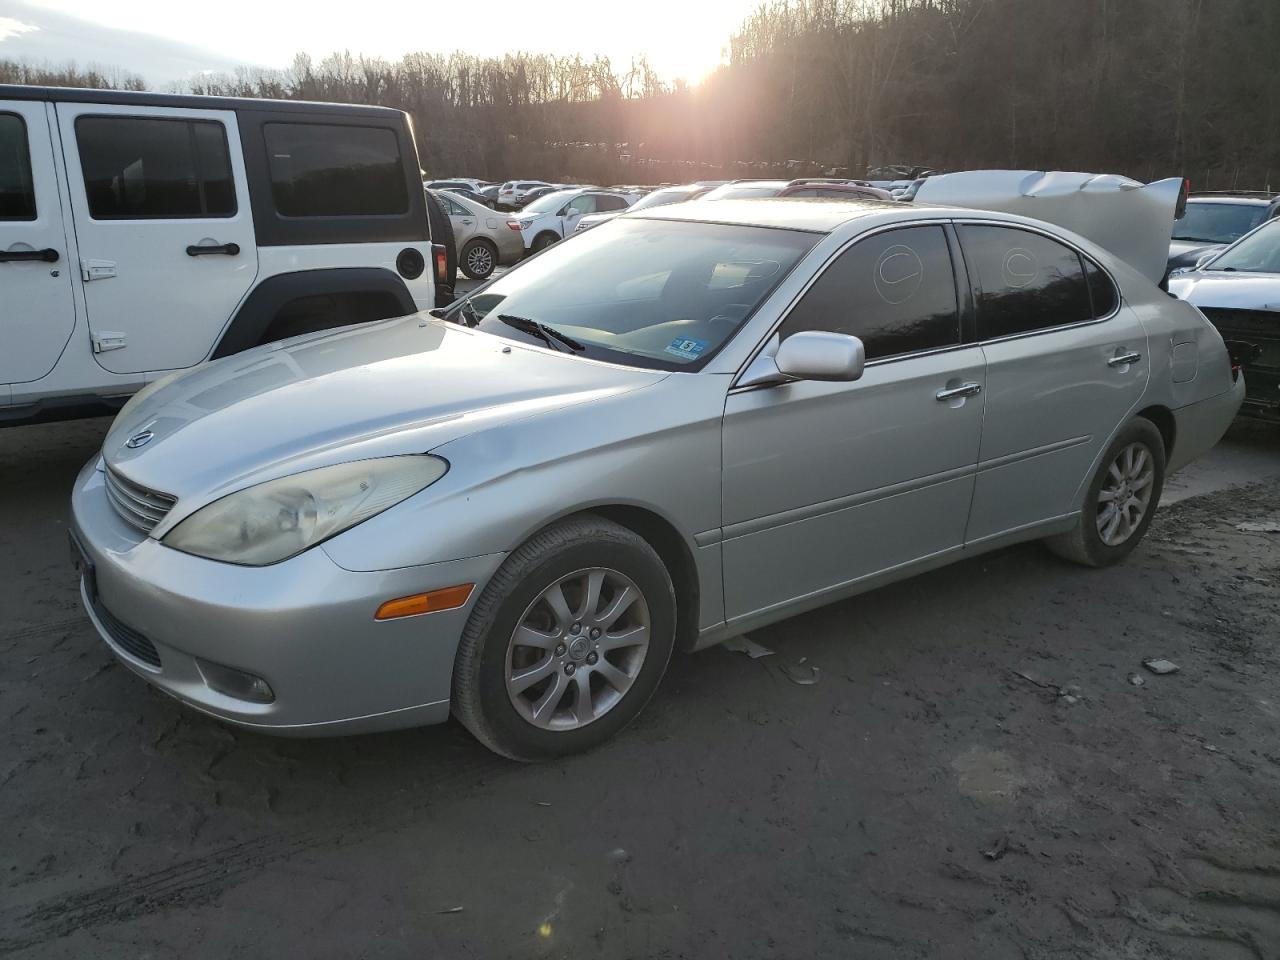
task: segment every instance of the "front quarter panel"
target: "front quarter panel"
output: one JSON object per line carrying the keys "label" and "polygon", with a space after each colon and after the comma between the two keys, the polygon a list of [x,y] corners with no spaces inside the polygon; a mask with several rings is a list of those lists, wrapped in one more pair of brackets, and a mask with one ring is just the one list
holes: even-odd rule
{"label": "front quarter panel", "polygon": [[600,401],[579,404],[529,418],[496,425],[439,446],[431,451],[451,463],[447,475],[422,493],[326,543],[324,548],[341,567],[358,571],[388,569],[513,550],[540,529],[564,516],[605,505],[637,506],[661,517],[677,530],[694,559],[702,586],[701,626],[722,620],[718,536],[702,538],[712,545],[699,548],[697,534],[718,531],[721,521],[721,423],[729,377],[703,374],[674,374],[651,386]]}

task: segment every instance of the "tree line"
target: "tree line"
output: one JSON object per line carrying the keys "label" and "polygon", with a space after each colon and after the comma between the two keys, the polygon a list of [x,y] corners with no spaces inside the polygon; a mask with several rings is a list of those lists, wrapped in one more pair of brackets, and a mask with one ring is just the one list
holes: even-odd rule
{"label": "tree line", "polygon": [[[842,172],[858,177],[871,167],[897,162],[946,169],[993,167],[1072,169],[1124,173],[1143,180],[1188,175],[1196,189],[1262,188],[1280,173],[1280,75],[1272,67],[1280,41],[1280,5],[1272,0],[780,0],[762,6],[729,34],[727,62],[695,86],[666,82],[645,62],[515,53],[502,57],[413,53],[395,62],[338,52],[318,61],[300,54],[288,69],[196,78],[187,87],[193,93],[382,104],[406,110],[413,117],[423,166],[431,176],[528,177],[617,183]],[[51,70],[0,62],[0,82],[141,87],[129,74]]]}

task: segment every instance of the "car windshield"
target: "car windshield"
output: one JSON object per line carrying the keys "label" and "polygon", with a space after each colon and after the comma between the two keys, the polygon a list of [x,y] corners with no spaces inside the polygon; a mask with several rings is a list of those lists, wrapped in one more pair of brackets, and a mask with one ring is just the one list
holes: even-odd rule
{"label": "car windshield", "polygon": [[[622,218],[613,220],[553,247],[463,301],[448,317],[504,337],[519,337],[597,359],[655,369],[698,370],[734,333],[819,238],[815,233],[764,227]],[[537,332],[537,324],[550,328],[551,344]],[[564,336],[577,343],[567,347]]]}
{"label": "car windshield", "polygon": [[1266,205],[1212,202],[1196,202],[1192,200],[1187,203],[1186,213],[1181,220],[1175,221],[1172,237],[1176,240],[1224,244],[1233,242],[1260,224],[1264,219],[1267,209]]}
{"label": "car windshield", "polygon": [[525,206],[522,212],[527,213],[548,213],[555,212],[565,203],[572,199],[572,191],[556,191],[542,196]]}
{"label": "car windshield", "polygon": [[675,188],[655,191],[643,197],[630,207],[631,211],[641,210],[666,205],[683,201],[697,193],[699,188]]}
{"label": "car windshield", "polygon": [[1235,271],[1255,273],[1280,273],[1280,220],[1273,220],[1221,253],[1207,265],[1206,269],[1217,271]]}

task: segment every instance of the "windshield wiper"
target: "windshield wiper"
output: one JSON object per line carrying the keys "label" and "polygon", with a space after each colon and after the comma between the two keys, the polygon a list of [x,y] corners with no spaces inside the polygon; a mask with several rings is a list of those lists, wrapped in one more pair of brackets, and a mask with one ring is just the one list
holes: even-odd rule
{"label": "windshield wiper", "polygon": [[554,349],[561,349],[556,344],[557,340],[575,352],[580,352],[586,349],[585,345],[552,327],[526,317],[504,314],[499,314],[497,318],[505,324],[540,339]]}

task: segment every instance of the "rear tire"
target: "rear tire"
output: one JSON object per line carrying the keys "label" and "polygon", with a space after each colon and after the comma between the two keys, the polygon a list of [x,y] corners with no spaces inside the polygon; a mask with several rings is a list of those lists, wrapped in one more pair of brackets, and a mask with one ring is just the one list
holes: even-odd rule
{"label": "rear tire", "polygon": [[659,684],[675,645],[676,601],[669,573],[652,547],[635,532],[598,516],[586,514],[558,523],[539,533],[509,555],[480,596],[464,630],[455,660],[451,711],[488,749],[517,761],[538,761],[587,750],[614,736],[639,714]]}
{"label": "rear tire", "polygon": [[1159,504],[1165,473],[1166,457],[1163,437],[1152,422],[1137,417],[1121,430],[1108,448],[1088,488],[1080,518],[1075,530],[1045,540],[1051,551],[1067,560],[1091,567],[1104,567],[1120,562],[1134,549],[1144,536]]}
{"label": "rear tire", "polygon": [[460,268],[467,277],[476,281],[482,281],[488,279],[492,274],[497,265],[498,257],[498,252],[495,246],[489,241],[477,238],[470,241],[463,248],[460,259]]}

